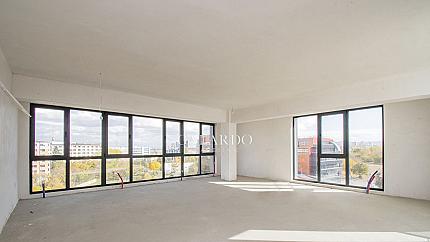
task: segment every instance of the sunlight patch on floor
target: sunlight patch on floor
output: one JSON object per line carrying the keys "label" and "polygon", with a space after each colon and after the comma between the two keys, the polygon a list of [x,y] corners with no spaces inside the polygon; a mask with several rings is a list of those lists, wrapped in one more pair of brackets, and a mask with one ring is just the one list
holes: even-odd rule
{"label": "sunlight patch on floor", "polygon": [[324,231],[296,231],[274,230],[249,230],[229,238],[230,240],[249,241],[276,241],[293,242],[291,241],[304,242],[314,241],[323,242],[360,242],[364,241],[371,242],[415,242],[430,241],[428,237],[422,235],[418,232],[358,232]]}
{"label": "sunlight patch on floor", "polygon": [[349,191],[335,189],[320,187],[305,185],[298,184],[287,182],[249,182],[234,181],[230,182],[209,182],[209,183],[238,189],[246,191],[255,192],[284,192],[303,191],[307,191],[319,193],[344,193]]}

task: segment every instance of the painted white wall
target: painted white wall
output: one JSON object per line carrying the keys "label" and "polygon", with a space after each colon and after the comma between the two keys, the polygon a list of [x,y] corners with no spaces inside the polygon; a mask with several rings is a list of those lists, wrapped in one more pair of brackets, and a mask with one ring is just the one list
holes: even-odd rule
{"label": "painted white wall", "polygon": [[[430,99],[417,100],[384,104],[385,138],[385,156],[384,160],[385,180],[385,191],[381,194],[430,200],[430,186],[427,185],[430,174]],[[253,145],[238,145],[238,175],[266,178],[276,180],[292,180],[292,118],[288,117],[267,120],[250,122],[238,124],[237,131],[238,135],[253,135]]]}
{"label": "painted white wall", "polygon": [[429,184],[430,171],[430,99],[424,99],[422,100],[403,102],[388,104],[384,106],[385,120],[385,192],[390,195],[410,197],[430,200],[430,182]]}
{"label": "painted white wall", "polygon": [[[29,134],[30,134],[29,130],[30,126],[29,117],[23,113],[21,111],[18,115],[18,142],[19,140],[18,147],[18,165],[17,163],[18,171],[17,169],[18,177],[18,195],[20,199],[30,198],[29,187],[30,180],[29,177],[29,169],[30,171],[29,162]],[[24,108],[28,111],[30,111],[30,104],[26,102],[21,102]]]}
{"label": "painted white wall", "polygon": [[292,138],[291,127],[292,118],[286,117],[288,118],[283,118],[260,121],[238,124],[237,129],[237,134],[240,136],[252,135],[253,140],[252,144],[242,144],[237,146],[238,170],[238,175],[262,178],[266,178],[276,180],[287,181],[291,179],[291,142]]}
{"label": "painted white wall", "polygon": [[[15,105],[9,97],[0,89],[0,195],[0,233],[16,205],[18,200],[17,183],[17,157],[18,135],[18,126],[17,121],[18,111]],[[11,88],[12,74],[1,49],[0,50],[0,79],[10,91]]]}
{"label": "painted white wall", "polygon": [[99,90],[99,88],[50,80],[19,75],[14,75],[12,87],[14,95],[21,101],[31,102],[56,105],[95,109],[100,109],[100,97],[102,97],[102,110],[160,117],[173,118],[198,121],[213,122],[226,122],[226,114],[225,110],[184,103],[165,100],[125,92],[106,89]]}

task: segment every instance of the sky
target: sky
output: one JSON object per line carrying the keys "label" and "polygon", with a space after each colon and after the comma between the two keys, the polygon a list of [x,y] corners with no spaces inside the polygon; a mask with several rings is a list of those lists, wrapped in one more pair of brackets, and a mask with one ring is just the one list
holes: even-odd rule
{"label": "sky", "polygon": [[197,147],[199,143],[199,141],[200,125],[197,123],[185,122],[184,125],[184,142],[185,144],[188,143],[188,147]]}
{"label": "sky", "polygon": [[133,143],[134,147],[149,147],[162,150],[162,130],[163,120],[161,119],[141,117],[133,117]]}
{"label": "sky", "polygon": [[64,116],[64,112],[60,110],[54,110],[42,109],[36,108],[35,113],[36,121],[35,119],[36,128],[36,132],[35,137],[36,141],[51,141],[52,139],[59,142],[63,142],[64,133],[63,124]]}

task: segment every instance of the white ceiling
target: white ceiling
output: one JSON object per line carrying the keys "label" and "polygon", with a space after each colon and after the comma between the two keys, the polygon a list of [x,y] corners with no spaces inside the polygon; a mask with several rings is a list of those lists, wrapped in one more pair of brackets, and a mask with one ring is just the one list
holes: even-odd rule
{"label": "white ceiling", "polygon": [[430,67],[430,1],[362,0],[358,1],[300,0],[291,1],[233,0],[184,0],[180,1],[152,0],[39,0],[35,1],[13,0],[0,0],[0,45],[14,73],[88,85],[97,85],[97,72],[103,72],[104,87],[137,93],[149,96],[222,108],[241,108],[293,97],[307,92],[356,83],[386,76]]}

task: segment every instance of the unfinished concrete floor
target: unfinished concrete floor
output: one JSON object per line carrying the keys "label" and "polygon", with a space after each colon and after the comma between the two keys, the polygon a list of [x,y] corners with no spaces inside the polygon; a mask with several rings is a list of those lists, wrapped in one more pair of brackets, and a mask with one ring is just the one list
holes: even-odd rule
{"label": "unfinished concrete floor", "polygon": [[102,191],[20,201],[0,236],[0,241],[81,241],[106,241],[161,241],[245,241],[249,240],[266,241],[344,241],[336,238],[353,238],[347,241],[428,241],[430,226],[430,201],[425,201],[334,190],[308,186],[241,177],[239,182],[224,183],[217,177],[208,177],[167,183],[114,190]]}

